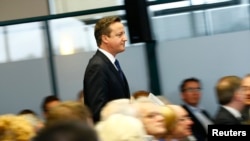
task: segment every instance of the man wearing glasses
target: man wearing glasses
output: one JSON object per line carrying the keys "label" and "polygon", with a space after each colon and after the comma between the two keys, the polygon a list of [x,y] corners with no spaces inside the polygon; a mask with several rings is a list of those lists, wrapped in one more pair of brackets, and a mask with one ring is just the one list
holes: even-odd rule
{"label": "man wearing glasses", "polygon": [[199,79],[195,78],[188,78],[184,80],[183,80],[180,86],[180,89],[181,97],[183,101],[183,107],[189,114],[193,122],[192,131],[194,136],[196,137],[197,141],[203,141],[207,140],[207,137],[208,125],[213,124],[211,116],[209,115],[207,111],[199,106],[200,100],[202,95],[201,90],[201,84]]}

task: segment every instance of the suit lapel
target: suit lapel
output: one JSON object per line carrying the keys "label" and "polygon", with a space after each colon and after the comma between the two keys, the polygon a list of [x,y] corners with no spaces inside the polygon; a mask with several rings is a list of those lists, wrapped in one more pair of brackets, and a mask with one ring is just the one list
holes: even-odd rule
{"label": "suit lapel", "polygon": [[125,76],[123,72],[124,81],[123,79],[122,81],[122,79],[119,74],[119,73],[112,62],[108,59],[109,58],[105,56],[101,51],[97,50],[96,55],[102,58],[103,60],[108,66],[112,72],[116,77],[122,86],[122,88],[126,91],[128,91],[129,87],[128,89],[128,85],[126,77]]}

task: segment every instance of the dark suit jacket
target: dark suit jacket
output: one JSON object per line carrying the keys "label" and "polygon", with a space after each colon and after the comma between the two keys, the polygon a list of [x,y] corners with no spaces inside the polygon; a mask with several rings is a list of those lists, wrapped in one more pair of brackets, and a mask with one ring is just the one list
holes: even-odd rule
{"label": "dark suit jacket", "polygon": [[236,118],[235,116],[231,114],[228,110],[221,106],[220,107],[215,117],[215,119],[214,124],[218,124],[229,125],[237,125],[241,124],[241,120]]}
{"label": "dark suit jacket", "polygon": [[100,51],[98,49],[97,51],[93,57],[91,58],[85,71],[84,79],[83,83],[84,93],[84,101],[85,103],[89,108],[93,115],[93,118],[95,123],[100,120],[100,112],[104,105],[108,102],[115,99],[124,98],[130,98],[130,93],[128,84],[125,75],[124,78],[124,82],[121,78],[118,72],[111,61]]}
{"label": "dark suit jacket", "polygon": [[247,104],[241,112],[242,116],[242,117],[244,121],[249,121],[250,120],[249,109],[250,111],[250,106],[248,105]]}
{"label": "dark suit jacket", "polygon": [[[193,122],[192,129],[193,135],[197,140],[198,141],[206,141],[207,139],[207,135],[206,130],[203,126],[202,124],[189,109],[186,105],[182,105],[183,108],[186,109],[186,110],[191,118]],[[202,111],[205,116],[212,121],[213,121],[213,120],[209,114],[204,110]]]}

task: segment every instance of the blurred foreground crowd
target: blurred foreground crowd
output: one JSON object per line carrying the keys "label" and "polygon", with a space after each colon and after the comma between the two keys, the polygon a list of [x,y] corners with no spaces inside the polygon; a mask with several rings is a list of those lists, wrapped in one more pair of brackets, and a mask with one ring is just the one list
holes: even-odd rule
{"label": "blurred foreground crowd", "polygon": [[41,104],[41,108],[43,113],[43,117],[38,116],[35,112],[29,109],[25,109],[16,114],[8,114],[0,115],[0,140],[3,141],[207,141],[208,125],[217,124],[229,125],[240,124],[248,124],[249,118],[250,92],[250,75],[247,75],[243,78],[232,76],[226,76],[219,79],[215,86],[215,89],[218,102],[218,110],[215,116],[210,116],[206,110],[199,105],[202,94],[201,89],[201,83],[199,79],[195,78],[184,79],[180,86],[180,96],[184,104],[177,104],[173,103],[163,96],[157,96],[145,90],[140,90],[133,93],[130,98],[123,98],[110,101],[102,108],[100,115],[100,121],[96,122],[93,121],[92,114],[88,107],[84,103],[84,95],[83,91],[79,91],[79,99],[72,101],[63,101],[55,96],[48,96],[44,98]]}

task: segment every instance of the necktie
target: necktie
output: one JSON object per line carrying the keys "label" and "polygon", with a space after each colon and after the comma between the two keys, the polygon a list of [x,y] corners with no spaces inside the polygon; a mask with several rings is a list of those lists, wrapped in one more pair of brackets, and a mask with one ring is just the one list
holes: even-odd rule
{"label": "necktie", "polygon": [[120,76],[123,81],[123,73],[118,60],[116,58],[115,63],[115,64],[118,70]]}

